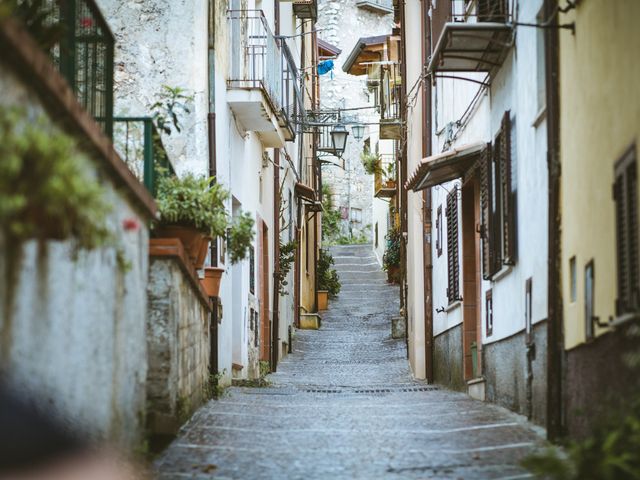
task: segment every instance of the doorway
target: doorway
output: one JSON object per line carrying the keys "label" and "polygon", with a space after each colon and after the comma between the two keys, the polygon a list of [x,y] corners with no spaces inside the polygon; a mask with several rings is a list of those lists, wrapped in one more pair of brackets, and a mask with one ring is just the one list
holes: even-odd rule
{"label": "doorway", "polygon": [[463,369],[465,381],[480,377],[482,373],[482,367],[481,356],[482,352],[481,329],[481,302],[480,249],[480,236],[479,232],[480,218],[480,192],[478,180],[474,177],[465,183],[462,189],[462,235],[463,279]]}
{"label": "doorway", "polygon": [[262,228],[261,229],[260,275],[260,324],[260,360],[269,362],[271,351],[271,321],[269,308],[270,290],[269,274],[270,270],[269,265],[269,253],[268,228],[265,223],[261,221]]}

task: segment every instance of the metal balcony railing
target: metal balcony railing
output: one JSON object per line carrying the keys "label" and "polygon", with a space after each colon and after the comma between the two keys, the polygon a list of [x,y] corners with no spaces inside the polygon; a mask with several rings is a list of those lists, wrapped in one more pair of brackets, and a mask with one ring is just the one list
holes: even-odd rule
{"label": "metal balcony railing", "polygon": [[380,84],[379,103],[381,120],[386,121],[393,121],[401,119],[401,110],[402,82],[400,66],[394,63],[390,63],[381,65],[381,77]]}
{"label": "metal balcony railing", "polygon": [[229,12],[231,39],[231,63],[228,84],[229,88],[251,89],[261,89],[266,95],[282,127],[288,127],[295,136],[292,119],[304,116],[304,105],[299,82],[300,76],[294,57],[284,39],[273,35],[261,10],[235,10]]}
{"label": "metal balcony railing", "polygon": [[132,172],[155,198],[157,190],[157,181],[160,176],[176,174],[169,160],[161,139],[150,117],[115,117],[114,122],[114,134],[113,139],[115,148]]}
{"label": "metal balcony railing", "polygon": [[109,27],[96,4],[93,0],[42,0],[36,9],[31,8],[31,3],[22,0],[17,2],[15,13],[31,31],[34,38],[48,52],[59,71],[65,77],[83,108],[95,118],[108,136],[112,137],[113,117],[113,72],[114,38]]}
{"label": "metal balcony railing", "polygon": [[229,12],[231,36],[231,43],[230,52],[231,56],[230,75],[228,79],[228,87],[235,88],[262,89],[267,95],[275,111],[279,112],[282,108],[283,84],[282,52],[277,40],[272,33],[261,10],[235,10]]}

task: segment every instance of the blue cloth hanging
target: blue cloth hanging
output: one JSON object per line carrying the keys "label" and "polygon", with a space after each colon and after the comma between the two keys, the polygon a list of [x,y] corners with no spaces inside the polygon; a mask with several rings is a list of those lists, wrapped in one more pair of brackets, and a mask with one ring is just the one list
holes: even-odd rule
{"label": "blue cloth hanging", "polygon": [[323,61],[318,64],[317,69],[319,75],[323,75],[333,70],[334,66],[334,64],[333,60],[325,60],[327,61]]}

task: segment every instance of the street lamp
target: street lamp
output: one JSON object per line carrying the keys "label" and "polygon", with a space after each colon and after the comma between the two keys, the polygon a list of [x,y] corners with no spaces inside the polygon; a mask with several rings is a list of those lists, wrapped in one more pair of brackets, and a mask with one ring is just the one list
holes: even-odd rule
{"label": "street lamp", "polygon": [[363,125],[357,124],[352,126],[352,131],[354,138],[356,141],[360,141],[363,137],[364,136],[365,126]]}
{"label": "street lamp", "polygon": [[340,124],[336,124],[330,133],[334,150],[337,156],[340,157],[344,151],[346,147],[347,137],[349,134],[344,125]]}

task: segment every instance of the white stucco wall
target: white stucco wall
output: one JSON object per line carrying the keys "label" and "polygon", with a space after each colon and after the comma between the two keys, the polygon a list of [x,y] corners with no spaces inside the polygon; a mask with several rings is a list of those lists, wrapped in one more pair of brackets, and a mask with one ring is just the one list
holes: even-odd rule
{"label": "white stucco wall", "polygon": [[[122,186],[117,187],[104,173],[104,160],[79,152],[88,159],[88,176],[101,175],[106,201],[113,207],[105,222],[113,236],[112,245],[91,251],[79,250],[70,242],[49,241],[39,244],[31,240],[21,245],[8,244],[0,237],[0,312],[0,370],[6,374],[6,379],[23,389],[46,408],[50,408],[97,437],[109,439],[126,448],[133,448],[142,440],[145,414],[146,348],[146,290],[148,270],[148,230],[145,225],[147,218],[134,207]],[[32,115],[45,114],[39,99],[3,64],[0,70],[0,105],[19,105],[27,108]],[[118,266],[116,248],[120,249],[132,267],[128,271]],[[123,227],[123,220],[135,220],[141,228],[126,231]],[[8,275],[8,259],[14,262],[14,275]]]}

